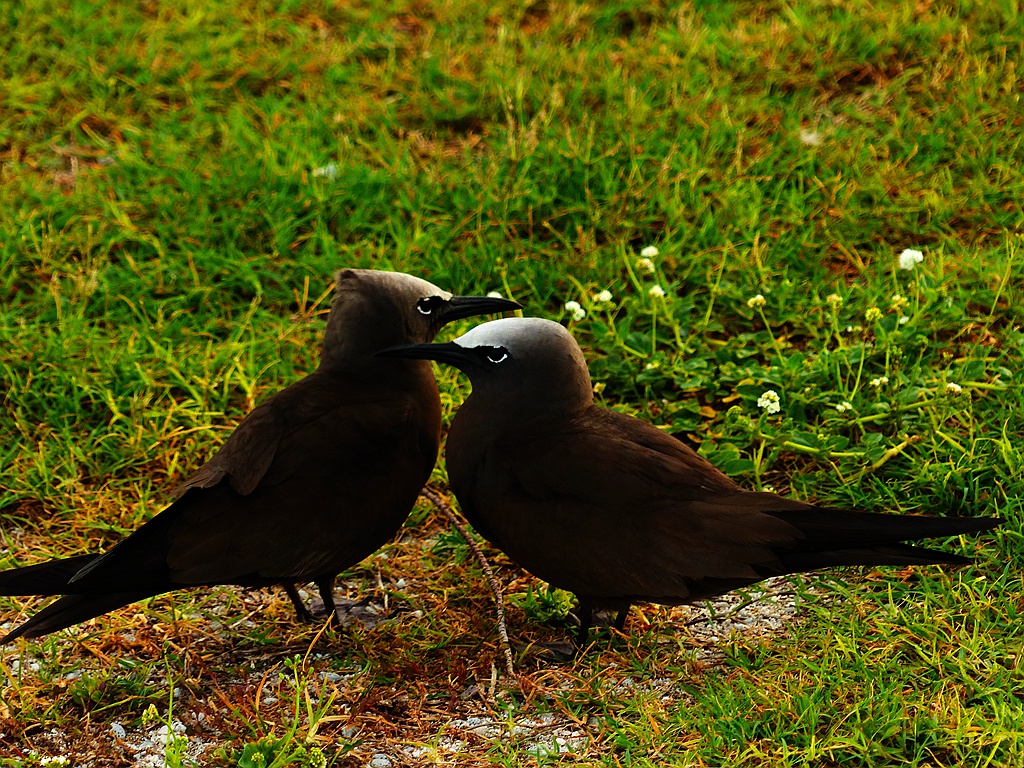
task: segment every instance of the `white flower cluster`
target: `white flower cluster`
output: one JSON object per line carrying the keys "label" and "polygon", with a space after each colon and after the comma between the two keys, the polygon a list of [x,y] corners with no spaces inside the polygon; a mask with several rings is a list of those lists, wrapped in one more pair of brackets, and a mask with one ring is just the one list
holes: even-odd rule
{"label": "white flower cluster", "polygon": [[571,300],[564,303],[564,309],[568,312],[573,321],[580,321],[586,316],[586,312],[578,301]]}
{"label": "white flower cluster", "polygon": [[[657,269],[654,259],[660,253],[658,248],[653,245],[647,245],[640,252],[640,257],[636,262],[636,268],[639,273],[646,276],[654,275]],[[655,284],[648,289],[648,295],[655,298],[665,297],[667,293],[661,285]]]}
{"label": "white flower cluster", "polygon": [[949,382],[946,386],[946,391],[951,394],[956,395],[960,395],[963,391],[963,387],[957,383],[953,382]]}
{"label": "white flower cluster", "polygon": [[759,308],[765,306],[766,302],[765,297],[761,294],[757,294],[752,297],[748,299],[746,303],[748,308]]}
{"label": "white flower cluster", "polygon": [[899,256],[899,267],[904,270],[913,270],[917,264],[923,262],[924,257],[921,251],[913,249],[904,249]]}
{"label": "white flower cluster", "polygon": [[886,376],[882,376],[871,379],[870,386],[877,388],[881,388],[889,383],[889,378]]}
{"label": "white flower cluster", "polygon": [[844,401],[839,404],[835,406],[836,412],[843,413],[852,409],[853,407],[851,403],[847,401]]}
{"label": "white flower cluster", "polygon": [[[653,259],[659,255],[659,249],[653,245],[647,245],[640,252],[640,257],[636,262],[637,271],[644,275],[654,275],[658,269]],[[590,296],[584,296],[584,303],[592,310],[609,310],[615,308],[608,305],[614,305],[615,297],[611,290],[603,289]],[[577,322],[583,320],[587,315],[587,310],[580,301],[570,300],[565,302],[564,309],[572,320]],[[661,284],[652,284],[647,289],[647,295],[653,298],[664,298],[669,294]],[[499,296],[496,292],[488,295]]]}
{"label": "white flower cluster", "polygon": [[761,395],[757,401],[758,406],[769,414],[773,414],[778,413],[781,409],[781,404],[780,397],[775,390],[767,390]]}

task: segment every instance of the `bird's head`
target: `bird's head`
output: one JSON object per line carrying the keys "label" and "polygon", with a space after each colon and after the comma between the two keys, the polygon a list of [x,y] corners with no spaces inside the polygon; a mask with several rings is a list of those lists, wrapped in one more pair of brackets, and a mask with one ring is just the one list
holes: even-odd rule
{"label": "bird's head", "polygon": [[336,273],[336,288],[324,341],[323,361],[342,360],[373,353],[390,346],[430,342],[444,325],[457,319],[484,314],[521,309],[521,304],[503,298],[454,295],[420,278],[403,273],[376,270],[344,269]]}
{"label": "bird's head", "polygon": [[467,374],[473,385],[473,396],[495,400],[495,406],[518,412],[523,416],[553,412],[568,413],[589,405],[593,398],[591,381],[583,353],[572,335],[558,323],[538,318],[505,318],[480,324],[450,343],[405,345],[391,348],[378,353],[383,356],[429,359],[453,365]]}

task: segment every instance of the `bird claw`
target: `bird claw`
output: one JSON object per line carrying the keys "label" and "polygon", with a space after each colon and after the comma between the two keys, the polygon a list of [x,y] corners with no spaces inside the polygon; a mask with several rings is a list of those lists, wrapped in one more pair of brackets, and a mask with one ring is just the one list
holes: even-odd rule
{"label": "bird claw", "polygon": [[579,655],[579,649],[574,642],[566,641],[554,641],[546,643],[513,644],[513,648],[517,654],[524,655],[529,652],[534,652],[542,660],[558,664],[572,664]]}

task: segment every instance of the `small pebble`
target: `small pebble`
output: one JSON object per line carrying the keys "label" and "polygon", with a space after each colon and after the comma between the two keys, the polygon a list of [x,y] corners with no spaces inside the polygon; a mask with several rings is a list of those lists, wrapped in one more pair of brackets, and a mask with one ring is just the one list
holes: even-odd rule
{"label": "small pebble", "polygon": [[115,739],[122,740],[126,738],[126,730],[119,722],[112,722],[110,725],[111,734]]}
{"label": "small pebble", "polygon": [[381,753],[378,753],[373,756],[367,764],[367,768],[391,768],[392,762],[387,756]]}

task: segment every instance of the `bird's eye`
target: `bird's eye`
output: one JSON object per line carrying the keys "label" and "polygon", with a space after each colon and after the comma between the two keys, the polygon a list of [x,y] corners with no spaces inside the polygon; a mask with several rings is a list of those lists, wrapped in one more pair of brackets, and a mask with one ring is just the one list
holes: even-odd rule
{"label": "bird's eye", "polygon": [[486,348],[488,349],[484,353],[486,359],[492,363],[497,364],[505,361],[509,357],[506,349],[499,347]]}
{"label": "bird's eye", "polygon": [[430,296],[419,300],[416,305],[417,309],[421,314],[429,316],[437,309],[444,300],[438,296]]}

